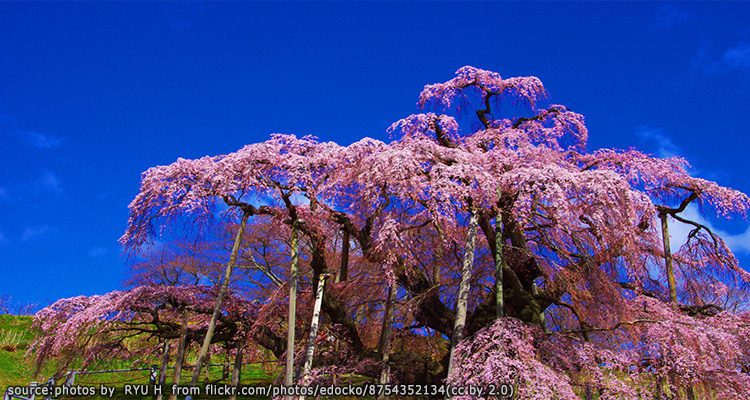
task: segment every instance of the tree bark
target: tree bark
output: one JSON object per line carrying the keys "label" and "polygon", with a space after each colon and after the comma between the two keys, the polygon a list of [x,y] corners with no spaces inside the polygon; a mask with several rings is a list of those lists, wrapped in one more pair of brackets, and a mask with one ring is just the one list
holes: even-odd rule
{"label": "tree bark", "polygon": [[348,280],[348,266],[349,262],[350,242],[350,234],[348,230],[343,230],[342,248],[341,259],[340,265],[339,272],[336,278],[336,282],[342,282]]}
{"label": "tree bark", "polygon": [[[532,294],[532,285],[534,277],[539,275],[539,268],[533,257],[528,256],[529,251],[517,222],[509,215],[503,214],[502,218],[503,226],[502,244],[510,239],[512,247],[505,249],[504,254],[512,253],[512,257],[503,259],[503,284],[504,294],[503,299],[504,315],[514,317],[530,323],[541,325],[539,318],[539,312],[545,309],[545,305],[539,303]],[[496,316],[496,291],[494,286],[491,295],[484,302],[480,303],[468,320],[469,333],[474,333],[480,329],[491,324]],[[480,215],[479,225],[483,232],[494,257],[497,251],[497,235],[487,215]],[[512,264],[508,264],[510,260],[514,260]]]}
{"label": "tree bark", "polygon": [[494,259],[495,269],[495,276],[496,318],[500,318],[504,316],[504,300],[503,296],[504,292],[503,287],[503,226],[502,217],[498,214],[495,220],[495,255]]}
{"label": "tree bark", "polygon": [[[539,306],[537,301],[535,309],[536,309],[538,313],[538,320],[541,327],[545,333],[550,333],[546,325],[546,320],[544,310]],[[537,284],[534,282],[532,282],[532,294],[536,300],[539,295],[539,290]],[[579,321],[582,322],[584,321]]]}
{"label": "tree bark", "polygon": [[662,232],[664,253],[667,277],[670,296],[670,300],[673,304],[677,304],[676,285],[673,264],[673,258],[671,252],[670,237],[668,227],[668,215],[665,213],[660,213],[659,216],[661,220],[661,226]]}
{"label": "tree bark", "polygon": [[288,321],[286,369],[285,374],[285,386],[291,386],[294,384],[294,351],[296,319],[297,273],[298,275],[299,249],[299,235],[298,228],[299,222],[295,220],[292,225],[291,252],[291,259],[289,289],[289,302]]}
{"label": "tree bark", "polygon": [[656,381],[655,390],[655,399],[660,400],[664,399],[663,398],[663,390],[662,392],[663,384],[663,379],[662,377],[658,377]]}
{"label": "tree bark", "polygon": [[208,352],[219,315],[221,311],[221,307],[229,285],[232,273],[237,257],[248,218],[250,213],[244,212],[242,218],[241,223],[235,238],[229,261],[226,267],[223,279],[220,284],[219,290],[211,319],[208,326],[206,334],[197,359],[194,372],[191,381],[191,385],[197,385],[202,367]]}
{"label": "tree bark", "polygon": [[313,313],[311,322],[305,361],[302,373],[302,378],[306,377],[311,372],[314,357],[315,343],[317,337],[319,325],[319,320],[323,295],[327,274],[319,274],[318,282],[315,299]]}
{"label": "tree bark", "polygon": [[593,394],[592,387],[588,384],[586,384],[585,389],[585,400],[593,400]]}
{"label": "tree bark", "polygon": [[[432,283],[437,286],[441,285],[441,261],[434,262],[432,273]],[[444,233],[439,222],[435,222],[435,227],[439,238],[441,242],[445,240]],[[443,260],[443,247],[439,245],[436,248],[436,252],[437,260]]]}
{"label": "tree bark", "polygon": [[450,374],[455,366],[455,348],[459,343],[463,337],[465,327],[471,276],[474,258],[474,254],[478,221],[477,213],[472,209],[469,224],[461,274],[461,281],[458,294],[456,309],[456,314],[453,332],[447,373]]}
{"label": "tree bark", "polygon": [[696,400],[696,396],[693,385],[688,385],[686,389],[686,393],[688,400]]}
{"label": "tree bark", "polygon": [[[381,356],[382,369],[379,383],[383,385],[388,384],[390,380],[390,357],[391,337],[394,314],[393,309],[396,298],[397,287],[395,282],[390,284],[388,289],[385,307],[385,311],[378,348],[378,351]],[[384,399],[385,397],[382,393],[379,399]]]}

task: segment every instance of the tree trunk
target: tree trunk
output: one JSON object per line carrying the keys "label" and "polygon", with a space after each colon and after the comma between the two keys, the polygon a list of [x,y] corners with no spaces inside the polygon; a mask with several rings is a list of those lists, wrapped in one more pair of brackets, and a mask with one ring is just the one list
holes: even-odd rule
{"label": "tree trunk", "polygon": [[662,377],[658,377],[656,381],[655,390],[655,399],[660,400],[664,399],[663,398],[663,390],[662,392],[663,386],[663,379]]}
{"label": "tree trunk", "polygon": [[694,388],[692,385],[688,385],[686,389],[686,393],[688,400],[696,400],[696,397],[695,393]]}
{"label": "tree trunk", "polygon": [[593,395],[592,388],[588,383],[585,387],[585,400],[593,400]]}
{"label": "tree trunk", "polygon": [[458,294],[456,309],[456,314],[453,332],[447,373],[450,374],[455,366],[455,348],[459,343],[463,337],[466,319],[471,276],[472,274],[476,236],[478,221],[477,213],[472,209],[469,224],[461,274],[461,281]]}
{"label": "tree trunk", "polygon": [[495,255],[494,259],[495,267],[496,314],[496,318],[500,318],[504,316],[503,282],[503,227],[502,218],[499,213],[495,220]]}
{"label": "tree trunk", "polygon": [[[177,351],[175,362],[175,369],[174,373],[173,384],[179,385],[180,383],[181,374],[182,366],[186,349],[188,342],[187,336],[188,332],[187,321],[180,329],[180,338]],[[169,400],[176,400],[176,395],[170,393]]]}
{"label": "tree trunk", "polygon": [[219,290],[210,322],[196,362],[195,369],[191,381],[191,385],[197,385],[202,367],[208,352],[219,315],[221,311],[221,307],[229,285],[232,273],[237,257],[248,218],[250,213],[244,212],[242,218],[241,223],[236,236],[229,260],[226,267],[224,277],[220,284]]}
{"label": "tree trunk", "polygon": [[339,271],[336,278],[336,282],[342,282],[348,280],[348,269],[350,246],[350,234],[348,230],[343,230],[341,261]]}
{"label": "tree trunk", "polygon": [[[210,366],[203,369],[203,379],[204,383],[208,383],[210,380]],[[210,364],[212,355],[208,354],[205,360],[204,364]]]}
{"label": "tree trunk", "polygon": [[[441,261],[434,262],[432,273],[432,281],[433,285],[441,285]],[[442,243],[445,239],[444,234],[440,224],[436,222],[435,227],[439,238]],[[437,260],[442,260],[443,256],[443,248],[441,244],[436,247],[436,252]]]}
{"label": "tree trunk", "polygon": [[264,347],[263,350],[263,359],[262,368],[265,373],[269,373],[273,371],[273,367],[271,364],[272,360],[271,360],[273,353],[271,350]]}
{"label": "tree trunk", "polygon": [[227,353],[224,359],[222,366],[222,376],[221,380],[224,381],[228,378],[230,377],[231,359],[228,353]]}
{"label": "tree trunk", "polygon": [[237,395],[238,387],[240,383],[242,364],[242,358],[243,346],[238,344],[236,350],[233,366],[231,378],[231,384],[233,388],[233,394],[229,396],[229,400],[237,400]]}
{"label": "tree trunk", "polygon": [[[169,342],[165,340],[163,352],[159,374],[158,385],[163,389],[166,382],[166,378],[167,368],[169,360],[169,356],[170,346]],[[156,395],[157,400],[162,400],[163,396],[161,391]]]}
{"label": "tree trunk", "polygon": [[677,304],[676,286],[673,265],[673,258],[671,252],[670,239],[668,227],[668,215],[665,213],[660,213],[661,225],[662,232],[664,253],[668,283],[670,296],[670,300],[673,304]]}
{"label": "tree trunk", "polygon": [[319,274],[319,278],[317,287],[312,318],[310,326],[310,331],[306,353],[306,357],[302,373],[302,378],[306,377],[309,373],[311,371],[314,357],[315,346],[319,325],[319,320],[325,282],[328,274]]}
{"label": "tree trunk", "polygon": [[[379,342],[378,351],[381,356],[382,367],[380,379],[379,383],[383,385],[388,384],[390,380],[390,366],[389,361],[390,357],[391,337],[394,314],[393,309],[396,297],[397,288],[395,282],[390,284],[388,289],[385,307],[385,313],[382,325],[381,333]],[[384,399],[384,394],[378,397]]]}
{"label": "tree trunk", "polygon": [[355,314],[355,321],[354,321],[357,325],[361,325],[363,323],[366,311],[366,305],[363,303],[357,307],[357,310]]}
{"label": "tree trunk", "polygon": [[288,331],[287,335],[286,362],[285,380],[284,382],[286,386],[292,386],[294,383],[294,351],[296,319],[296,303],[298,266],[299,254],[298,222],[294,221],[292,225],[291,252],[291,259],[289,289]]}
{"label": "tree trunk", "polygon": [[[546,320],[544,310],[540,307],[538,303],[535,303],[535,307],[533,307],[538,313],[538,321],[541,327],[545,333],[550,333],[546,325]],[[539,294],[539,290],[537,284],[534,282],[532,282],[532,295],[536,298]]]}

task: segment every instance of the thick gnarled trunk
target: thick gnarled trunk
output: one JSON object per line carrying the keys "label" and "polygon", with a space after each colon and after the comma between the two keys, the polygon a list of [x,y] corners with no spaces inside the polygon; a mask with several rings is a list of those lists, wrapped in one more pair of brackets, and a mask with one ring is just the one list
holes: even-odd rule
{"label": "thick gnarled trunk", "polygon": [[[493,262],[498,260],[502,273],[502,279],[498,280],[501,284],[503,315],[512,316],[534,324],[543,325],[541,317],[546,306],[545,302],[536,298],[533,293],[533,277],[538,276],[538,266],[533,258],[523,256],[526,245],[521,229],[510,214],[502,213],[494,223],[484,214],[476,213],[475,218],[474,241],[476,237],[477,224],[482,228],[492,252]],[[449,337],[453,337],[456,313],[445,305],[434,288],[433,271],[428,272],[429,276],[402,263],[394,271],[397,280],[410,296],[421,298],[414,313],[416,321]],[[445,378],[449,362],[450,352],[441,361],[427,360],[415,354],[405,359],[396,353],[389,356],[392,374],[405,374],[415,378],[415,383],[439,383]],[[333,323],[341,324],[346,330],[354,352],[363,358],[376,358],[381,361],[382,354],[366,347],[359,336],[357,326],[357,319],[352,316],[346,305],[334,293],[326,291],[323,296],[322,309],[331,319]],[[473,313],[469,314],[464,309],[463,325],[468,333],[472,333],[492,323],[497,317],[497,291],[494,286],[492,291]],[[349,223],[347,218],[340,216],[342,226],[358,243],[364,257],[374,263],[381,261],[369,245],[370,235],[365,227],[358,231]],[[325,259],[326,237],[305,232],[309,236],[312,249],[311,267],[316,274],[324,273],[328,270]],[[274,349],[283,351],[283,345],[272,340],[266,340]],[[415,375],[409,369],[419,368],[423,373]],[[512,248],[504,248],[505,241],[510,241]],[[496,260],[497,247],[501,247],[500,257]],[[502,257],[511,252],[510,258]]]}
{"label": "thick gnarled trunk", "polygon": [[349,252],[350,254],[350,234],[348,230],[344,230],[343,232],[341,256],[339,271],[336,277],[336,282],[345,282],[348,278]]}

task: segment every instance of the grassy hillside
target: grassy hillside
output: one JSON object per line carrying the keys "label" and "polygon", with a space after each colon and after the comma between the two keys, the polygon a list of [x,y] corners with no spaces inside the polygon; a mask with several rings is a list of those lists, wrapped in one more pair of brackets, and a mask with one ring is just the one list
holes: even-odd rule
{"label": "grassy hillside", "polygon": [[[0,315],[0,394],[4,393],[7,386],[27,386],[31,380],[43,381],[54,373],[54,366],[48,366],[34,379],[34,355],[27,354],[29,346],[34,338],[34,333],[31,328],[32,317],[26,316]],[[85,385],[92,385],[107,384],[117,387],[127,383],[134,384],[147,384],[149,371],[132,371],[134,372],[88,375],[80,375],[76,377],[76,384]],[[277,376],[283,371],[277,366],[267,366],[271,369],[265,369],[258,365],[244,365],[242,372],[241,383],[245,385],[266,385],[272,383]],[[91,367],[91,370],[122,368],[128,368],[130,364],[122,360],[111,360]],[[211,381],[222,381],[222,366],[213,366],[208,369],[206,377]],[[153,396],[125,396],[119,389],[113,397],[107,400],[120,400],[153,399]],[[189,384],[190,376],[189,371],[184,373],[181,380],[183,385]],[[362,383],[356,379],[352,379],[352,383]],[[172,384],[171,379],[167,379],[167,385]],[[202,395],[201,398],[211,398]],[[92,399],[101,398],[97,396]],[[189,358],[195,356],[191,354]]]}
{"label": "grassy hillside", "polygon": [[29,345],[33,339],[33,332],[31,331],[32,317],[26,316],[0,315],[0,391],[4,391],[5,388],[10,385],[27,385],[34,372],[33,361],[33,357],[26,354]]}
{"label": "grassy hillside", "polygon": [[[34,378],[34,356],[27,354],[29,346],[34,338],[34,333],[31,328],[33,317],[8,315],[2,314],[0,318],[0,393],[3,393],[8,386],[25,386],[34,379],[44,380],[53,374],[53,367],[46,367],[38,377]],[[96,385],[102,383],[116,384],[131,383],[148,383],[149,371],[137,371],[128,373],[106,374],[101,374],[77,377],[76,383],[84,385]],[[277,371],[265,371],[259,367],[246,365],[243,369],[242,384],[265,384],[273,381]],[[128,368],[128,364],[118,360],[112,360],[105,365],[91,367],[93,369]],[[222,372],[221,367],[209,367],[209,375],[211,380],[221,380]],[[183,376],[183,384],[188,384],[191,375],[186,372]]]}

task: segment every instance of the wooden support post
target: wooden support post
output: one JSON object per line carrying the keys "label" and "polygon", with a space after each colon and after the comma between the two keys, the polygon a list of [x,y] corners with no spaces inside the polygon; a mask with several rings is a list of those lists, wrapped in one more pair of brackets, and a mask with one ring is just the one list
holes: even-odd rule
{"label": "wooden support post", "polygon": [[[391,337],[394,314],[393,308],[396,300],[397,290],[397,284],[394,282],[389,285],[387,293],[384,317],[381,330],[381,334],[378,349],[380,353],[382,366],[379,383],[382,385],[387,385],[390,381],[390,357]],[[379,399],[385,399],[386,397],[383,392],[379,397]]]}
{"label": "wooden support post", "polygon": [[306,351],[306,358],[302,373],[303,378],[307,376],[311,370],[314,358],[315,344],[319,327],[319,321],[320,313],[324,291],[325,281],[329,274],[320,274],[319,276],[315,299],[312,319],[310,327],[310,332],[308,340],[308,345]]}
{"label": "wooden support post", "polygon": [[231,379],[231,384],[235,393],[229,396],[229,400],[236,400],[237,396],[236,394],[241,381],[241,375],[243,355],[243,345],[237,344],[233,365]]}
{"label": "wooden support post", "polygon": [[289,283],[289,298],[288,321],[287,346],[285,378],[284,383],[287,387],[294,385],[294,364],[296,313],[297,279],[299,254],[298,221],[294,221],[292,225],[291,252],[291,261]]}
{"label": "wooden support post", "polygon": [[496,318],[500,318],[504,316],[503,280],[503,224],[501,215],[498,213],[495,219],[495,243],[496,251],[494,259],[495,267],[496,312]]}
{"label": "wooden support post", "polygon": [[158,370],[156,365],[152,365],[150,368],[149,373],[149,385],[155,385],[157,382],[157,378]]}
{"label": "wooden support post", "polygon": [[64,385],[65,386],[69,387],[75,384],[75,379],[77,372],[73,370],[71,370],[67,372],[66,377],[67,375]]}
{"label": "wooden support post", "polygon": [[243,212],[241,222],[234,241],[229,260],[226,266],[223,279],[219,285],[218,292],[213,311],[205,336],[196,361],[195,368],[191,381],[191,385],[195,386],[198,382],[202,366],[208,354],[214,332],[224,298],[228,290],[231,278],[232,272],[236,262],[245,228],[250,214],[247,212]]}
{"label": "wooden support post", "polygon": [[157,393],[156,400],[162,400],[163,396],[162,391],[166,382],[167,366],[168,366],[169,358],[170,346],[169,342],[165,339],[160,369],[158,379],[158,384],[161,388]]}
{"label": "wooden support post", "polygon": [[464,255],[461,273],[461,279],[457,301],[456,309],[456,313],[449,357],[448,372],[449,376],[455,366],[455,348],[463,338],[467,313],[468,298],[473,266],[476,237],[478,222],[478,216],[475,210],[471,210],[471,214],[468,228],[466,244],[464,250]]}
{"label": "wooden support post", "polygon": [[663,241],[663,245],[666,269],[671,304],[677,304],[676,284],[673,266],[673,259],[671,251],[670,238],[668,227],[668,215],[662,211],[659,215],[661,221],[661,225]]}

